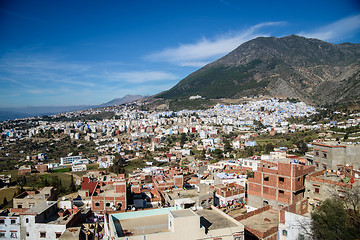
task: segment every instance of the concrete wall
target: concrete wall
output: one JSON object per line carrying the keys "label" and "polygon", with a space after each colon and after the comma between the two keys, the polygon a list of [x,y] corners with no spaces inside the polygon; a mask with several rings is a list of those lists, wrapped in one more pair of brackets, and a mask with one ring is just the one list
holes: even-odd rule
{"label": "concrete wall", "polygon": [[[0,224],[0,232],[5,234],[5,239],[20,239],[20,218],[15,216],[10,216],[12,217],[6,216],[0,216],[0,219],[4,220],[4,224]],[[15,221],[15,223],[11,223],[11,220]]]}
{"label": "concrete wall", "polygon": [[308,234],[306,233],[310,233],[310,226],[311,218],[307,217],[293,213],[287,212],[285,212],[285,223],[279,223],[279,240],[294,240],[299,239],[300,235],[300,234],[306,238],[304,239],[310,239]]}
{"label": "concrete wall", "polygon": [[324,144],[314,144],[313,157],[314,161],[319,161],[318,169],[322,169],[323,167],[322,163],[325,163],[326,168],[336,170],[338,165],[347,165],[345,164],[353,165],[355,169],[360,169],[360,161],[358,161],[360,153],[360,144],[354,145],[344,145],[344,144],[336,146],[332,146]]}

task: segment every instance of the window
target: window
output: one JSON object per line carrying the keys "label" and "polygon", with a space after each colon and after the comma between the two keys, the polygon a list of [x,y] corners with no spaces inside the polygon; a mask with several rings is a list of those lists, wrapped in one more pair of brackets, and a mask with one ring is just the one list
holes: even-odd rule
{"label": "window", "polygon": [[279,194],[284,194],[284,191],[283,190],[279,190]]}
{"label": "window", "polygon": [[95,207],[99,207],[100,205],[100,203],[99,202],[95,202]]}
{"label": "window", "polygon": [[0,219],[0,224],[5,224],[5,219]]}
{"label": "window", "polygon": [[0,232],[0,238],[5,238],[5,233],[4,232]]}
{"label": "window", "polygon": [[29,237],[29,232],[26,232],[26,236]]}
{"label": "window", "polygon": [[106,207],[110,207],[111,204],[108,202],[106,203]]}
{"label": "window", "polygon": [[282,182],[284,182],[284,177],[279,177],[279,181]]}
{"label": "window", "polygon": [[315,193],[319,193],[319,188],[315,188],[315,192],[314,190]]}
{"label": "window", "polygon": [[29,223],[29,219],[27,217],[26,219],[26,223]]}
{"label": "window", "polygon": [[56,237],[56,238],[60,238],[62,234],[61,232],[57,232],[55,233]]}
{"label": "window", "polygon": [[18,203],[17,208],[22,208],[22,206],[23,205],[19,204]]}
{"label": "window", "polygon": [[323,157],[326,158],[327,158],[327,153],[323,153]]}
{"label": "window", "polygon": [[287,236],[288,232],[287,234],[287,230],[283,230],[282,233],[283,236]]}
{"label": "window", "polygon": [[46,232],[40,232],[40,238],[46,238]]}
{"label": "window", "polygon": [[234,235],[233,238],[234,236],[234,240],[243,240],[243,236],[241,235]]}
{"label": "window", "polygon": [[[118,203],[117,204],[117,208],[119,211],[122,207],[122,203],[120,202]],[[203,201],[204,201],[204,200],[203,199]]]}
{"label": "window", "polygon": [[15,219],[11,219],[11,224],[16,224],[16,220]]}
{"label": "window", "polygon": [[10,238],[17,238],[17,232],[11,232],[10,234]]}
{"label": "window", "polygon": [[264,176],[264,181],[269,181],[269,176],[267,175]]}

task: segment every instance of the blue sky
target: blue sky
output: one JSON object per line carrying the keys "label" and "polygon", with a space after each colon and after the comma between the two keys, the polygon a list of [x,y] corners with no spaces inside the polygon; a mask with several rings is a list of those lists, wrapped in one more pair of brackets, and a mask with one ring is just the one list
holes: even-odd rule
{"label": "blue sky", "polygon": [[311,1],[233,1],[229,0],[177,1],[139,1],[89,1],[56,1],[0,0],[0,107],[83,105],[99,104],[129,94],[151,95],[168,89],[192,72],[226,54],[244,42],[260,36],[271,36],[280,37],[292,34],[318,38],[333,43],[349,42],[360,43],[360,4],[356,1],[341,0]]}

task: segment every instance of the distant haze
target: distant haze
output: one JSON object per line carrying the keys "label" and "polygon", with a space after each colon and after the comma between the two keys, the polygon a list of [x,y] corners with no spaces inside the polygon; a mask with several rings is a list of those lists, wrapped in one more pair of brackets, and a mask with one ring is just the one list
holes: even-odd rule
{"label": "distant haze", "polygon": [[36,106],[32,107],[10,108],[0,108],[0,121],[3,121],[11,119],[31,117],[38,116],[49,115],[53,115],[58,113],[76,111],[93,108],[112,106],[119,105],[126,103],[132,102],[139,99],[144,97],[140,95],[127,95],[121,98],[117,98],[105,103],[98,105],[89,105],[67,106]]}

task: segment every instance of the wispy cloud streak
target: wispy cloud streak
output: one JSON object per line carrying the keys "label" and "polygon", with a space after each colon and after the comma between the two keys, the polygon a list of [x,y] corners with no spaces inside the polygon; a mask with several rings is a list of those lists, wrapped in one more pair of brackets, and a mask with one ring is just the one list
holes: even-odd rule
{"label": "wispy cloud streak", "polygon": [[297,34],[299,35],[310,38],[315,38],[320,39],[326,41],[330,41],[335,42],[347,39],[351,37],[356,33],[360,33],[360,14],[356,15],[345,18],[339,20],[335,22],[311,31],[303,31]]}
{"label": "wispy cloud streak", "polygon": [[112,81],[126,81],[132,83],[141,83],[153,81],[174,80],[178,77],[173,74],[165,72],[159,71],[129,71],[131,72],[126,72],[112,73],[106,76]]}
{"label": "wispy cloud streak", "polygon": [[145,58],[154,61],[163,61],[172,63],[181,66],[192,66],[197,67],[202,66],[217,57],[219,57],[231,51],[241,44],[256,37],[261,36],[266,36],[269,34],[259,32],[259,30],[265,27],[274,26],[278,26],[286,24],[286,22],[265,22],[253,26],[241,32],[225,34],[217,37],[213,39],[203,38],[195,43],[183,44],[179,44],[179,46],[172,48],[168,48],[161,51],[157,53],[150,54]]}
{"label": "wispy cloud streak", "polygon": [[56,104],[56,97],[70,101],[77,96],[89,102],[89,98],[94,98],[91,96],[98,96],[106,100],[100,102],[112,100],[108,98],[120,97],[126,94],[135,94],[150,95],[166,89],[175,84],[179,77],[172,73],[164,71],[136,69],[136,66],[125,66],[120,62],[113,62],[109,61],[101,62],[72,62],[66,61],[63,57],[49,54],[41,54],[21,53],[17,52],[15,53],[8,53],[0,58],[0,85],[7,89],[6,91],[1,91],[0,102],[3,101],[3,105],[8,101],[6,98],[10,91],[18,96],[41,99],[52,99],[52,104]]}

